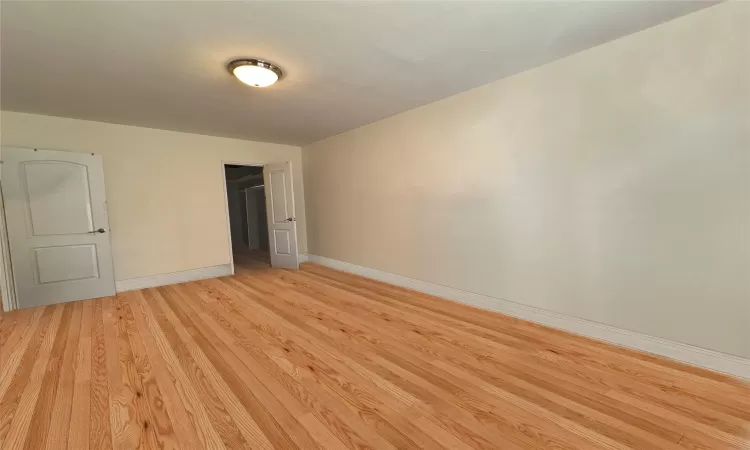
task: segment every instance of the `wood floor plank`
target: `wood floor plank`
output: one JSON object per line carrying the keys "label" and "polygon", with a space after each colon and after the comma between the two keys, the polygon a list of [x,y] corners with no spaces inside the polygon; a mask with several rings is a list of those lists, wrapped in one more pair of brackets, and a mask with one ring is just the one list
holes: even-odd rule
{"label": "wood floor plank", "polygon": [[[564,440],[560,440],[556,437],[560,430],[554,431],[555,427],[561,426],[583,437],[594,436],[599,443],[608,442],[606,438],[588,430],[584,430],[558,416],[547,414],[547,419],[554,419],[542,422],[534,420],[527,410],[533,406],[511,394],[504,396],[494,396],[494,406],[484,402],[476,392],[472,394],[459,386],[463,385],[460,380],[451,380],[450,375],[435,368],[428,372],[411,361],[422,360],[423,364],[430,365],[423,355],[384,335],[378,342],[374,342],[373,330],[363,324],[359,329],[359,333],[342,320],[336,323],[335,327],[341,332],[340,338],[346,339],[356,334],[355,341],[393,361],[424,378],[429,378],[435,385],[451,394],[461,391],[463,396],[469,396],[469,401],[462,404],[465,408],[478,407],[481,411],[481,417],[500,429],[507,436],[526,446],[548,445],[551,441],[560,448],[575,448],[574,436],[566,436]],[[308,298],[298,302],[284,294],[283,300],[294,306],[293,312],[282,312],[279,308],[263,300],[255,299],[283,316],[286,321],[303,327],[304,314],[319,318],[326,315],[326,307],[314,308],[314,299]],[[272,291],[268,287],[256,282],[264,294],[272,295]],[[410,356],[410,362],[398,355],[405,353]],[[616,444],[610,442],[609,448],[617,448]],[[336,312],[327,311],[333,316]],[[435,355],[427,355],[428,358]]]}
{"label": "wood floor plank", "polygon": [[[222,377],[220,370],[211,362],[214,355],[213,349],[205,346],[198,329],[191,324],[187,327],[188,335],[183,334],[183,339],[190,343],[191,353],[198,366],[203,370],[222,403],[228,412],[232,416],[237,427],[247,443],[253,448],[270,449],[274,447],[262,429],[267,428],[256,422],[257,415],[253,417],[253,410],[243,405],[237,392],[240,387],[231,384],[233,380]],[[170,301],[172,299],[171,295],[167,295],[168,301],[165,302],[171,309],[172,317],[184,325],[181,308],[174,302]],[[194,338],[199,337],[197,342]],[[248,379],[243,382],[248,383]],[[271,419],[270,415],[267,419]]]}
{"label": "wood floor plank", "polygon": [[136,293],[129,293],[118,298],[118,309],[125,324],[132,353],[135,372],[130,372],[131,383],[136,389],[136,402],[141,401],[140,408],[146,409],[142,415],[150,418],[150,423],[156,437],[156,443],[159,448],[174,448],[178,447],[171,419],[164,405],[165,401],[152,367],[151,360],[148,355],[137,327],[131,305],[132,301],[130,297]]}
{"label": "wood floor plank", "polygon": [[91,350],[92,312],[93,302],[80,302],[81,308],[81,319],[77,349],[73,368],[74,376],[74,385],[71,409],[70,427],[67,446],[68,449],[89,450],[89,431],[91,396]]}
{"label": "wood floor plank", "polygon": [[143,359],[148,358],[148,362],[143,364],[148,366],[159,391],[149,403],[161,410],[162,406],[168,416],[173,427],[174,436],[178,443],[177,448],[193,450],[199,449],[202,441],[195,429],[194,420],[186,407],[182,397],[178,392],[179,381],[171,376],[165,365],[163,358],[156,343],[147,326],[140,309],[141,293],[136,291],[128,294],[132,296],[127,303],[126,301],[128,318],[133,323],[138,335],[133,337],[133,341],[138,348],[137,352]]}
{"label": "wood floor plank", "polygon": [[32,449],[91,450],[126,449],[421,449],[735,449],[750,448],[750,382],[394,286],[310,264],[297,271],[270,269],[266,257],[239,257],[235,276],[122,293],[114,297],[12,312],[0,319],[0,450]]}
{"label": "wood floor plank", "polygon": [[278,394],[274,395],[267,386],[260,382],[254,372],[248,371],[228,346],[215,336],[214,331],[205,325],[199,317],[190,309],[181,308],[175,296],[167,295],[168,302],[176,316],[189,330],[195,330],[193,337],[206,355],[220,372],[222,377],[229,382],[238,397],[257,422],[273,445],[288,448],[317,448],[316,444],[309,434],[294,417],[295,413],[299,415],[306,413],[295,403],[282,404]]}
{"label": "wood floor plank", "polygon": [[[513,388],[514,392],[527,396],[530,392],[529,388],[537,390],[535,386],[525,383],[525,379],[534,378],[533,373],[538,367],[532,368],[530,372],[517,375],[509,373],[510,367],[494,364],[489,366],[486,356],[482,358],[477,349],[472,352],[471,348],[466,346],[466,342],[471,340],[470,336],[462,335],[461,346],[451,349],[446,347],[456,342],[448,339],[440,339],[440,328],[427,328],[428,333],[421,332],[415,335],[412,334],[418,324],[408,322],[408,317],[398,319],[383,312],[381,312],[373,317],[369,317],[368,321],[379,325],[381,329],[393,328],[395,333],[406,336],[412,335],[411,339],[419,341],[427,341],[425,336],[429,336],[429,340],[422,345],[434,345],[436,339],[438,347],[445,351],[438,354],[442,358],[455,364],[465,370],[476,372],[480,368],[485,368],[494,374],[490,375],[486,372],[479,371],[491,379],[496,379],[495,374],[499,371],[511,375],[511,379],[503,376],[501,384],[507,388]],[[590,424],[588,415],[598,412],[587,408],[589,414],[585,415],[576,414],[570,407],[579,409],[587,407],[568,400],[564,398],[557,397],[557,403],[547,404],[553,407],[565,404],[569,407],[561,408],[555,408],[563,415]],[[580,401],[582,397],[585,403],[586,398],[580,396],[575,392],[564,392],[552,385],[552,390]],[[614,433],[622,438],[623,434],[614,429],[608,428],[604,432]],[[682,436],[678,432],[671,436],[675,443]],[[397,328],[390,324],[403,322],[407,327]],[[526,384],[524,388],[519,388],[519,383]],[[659,430],[661,434],[669,432],[664,430]],[[450,355],[459,355],[459,360]],[[379,322],[384,317],[387,322]],[[628,424],[623,424],[624,427],[629,428]],[[539,397],[535,396],[535,400],[539,401]],[[638,417],[632,419],[638,422]],[[518,361],[514,361],[516,366],[518,365]],[[474,354],[475,360],[470,357]],[[430,326],[423,323],[424,327]],[[549,383],[545,387],[549,389]],[[646,422],[647,427],[651,424]],[[360,309],[365,305],[360,305]],[[451,352],[457,350],[458,353]],[[513,377],[518,375],[518,379]],[[446,348],[449,353],[445,352]]]}
{"label": "wood floor plank", "polygon": [[43,334],[38,335],[37,349],[34,353],[34,362],[28,366],[29,371],[22,370],[27,366],[22,366],[16,374],[17,383],[24,383],[24,388],[16,400],[17,407],[13,414],[7,433],[7,439],[4,443],[0,435],[0,449],[3,445],[8,448],[21,449],[29,437],[28,433],[32,418],[37,414],[36,405],[48,365],[53,357],[52,351],[57,341],[57,331],[63,317],[64,306],[56,305],[50,324]]}
{"label": "wood floor plank", "polygon": [[[380,424],[380,422],[375,422],[376,424]],[[335,385],[336,384],[332,385],[335,386]],[[330,370],[330,369],[329,368],[329,370]],[[351,375],[351,374],[350,373],[350,375]]]}
{"label": "wood floor plank", "polygon": [[16,344],[21,340],[27,330],[26,326],[30,320],[29,315],[41,313],[39,310],[26,309],[3,314],[3,319],[0,323],[0,361],[5,361],[9,354],[16,348]]}
{"label": "wood floor plank", "polygon": [[19,403],[22,395],[27,385],[41,346],[49,329],[53,324],[57,309],[53,307],[46,307],[38,322],[29,324],[25,339],[14,352],[14,358],[5,362],[0,380],[0,448],[4,448],[3,444],[8,435],[12,421],[19,410]]}
{"label": "wood floor plank", "polygon": [[[56,334],[44,376],[41,381],[40,387],[33,415],[29,424],[30,433],[28,433],[24,448],[28,450],[36,450],[45,447],[47,439],[50,433],[50,428],[53,423],[53,415],[58,391],[63,381],[61,371],[66,359],[65,355],[70,336],[76,334],[70,332],[74,304],[70,303],[64,305],[62,318]],[[58,446],[66,444],[66,439],[56,443]],[[68,424],[57,423],[56,426],[63,426],[67,428]],[[58,405],[63,408],[67,408],[67,405]],[[52,434],[57,435],[59,430]],[[71,354],[73,349],[68,349]]]}
{"label": "wood floor plank", "polygon": [[200,396],[211,423],[217,432],[219,437],[228,449],[238,449],[249,448],[248,444],[205,374],[195,360],[189,347],[190,342],[185,342],[183,338],[185,334],[179,335],[185,330],[178,330],[175,326],[177,321],[171,318],[169,310],[161,305],[164,301],[159,292],[154,289],[149,291],[150,295],[150,306],[159,325],[177,357],[181,366]]}
{"label": "wood floor plank", "polygon": [[[299,327],[290,326],[269,310],[264,309],[263,305],[254,305],[251,313],[241,305],[236,304],[242,311],[244,319],[252,322],[258,320],[259,328],[265,335],[265,339],[280,345],[289,360],[310,371],[314,378],[321,378],[316,374],[328,375],[325,379],[332,381],[326,384],[335,391],[339,386],[337,380],[332,380],[331,376],[358,384],[357,388],[361,394],[360,398],[352,401],[361,402],[360,406],[368,408],[385,408],[384,404],[378,400],[371,397],[365,398],[368,387],[384,389],[397,399],[396,403],[405,403],[414,407],[418,400],[391,384],[368,373],[363,376],[359,375],[363,369],[359,367],[349,358],[336,358],[331,351],[314,343]],[[338,372],[346,373],[347,377],[340,377]]]}
{"label": "wood floor plank", "polygon": [[117,336],[121,334],[119,328],[118,317],[115,311],[114,298],[103,298],[102,303],[104,346],[107,354],[106,363],[109,390],[108,395],[109,416],[112,441],[112,445],[115,450],[120,450],[136,448],[142,440],[142,434],[150,435],[151,431],[143,432],[140,424],[136,422],[136,406],[133,401],[133,393],[129,388],[123,366],[129,362],[122,360],[128,357],[120,352],[128,345]]}
{"label": "wood floor plank", "polygon": [[[302,367],[293,363],[286,358],[285,347],[280,348],[268,343],[265,337],[248,325],[237,311],[227,311],[211,298],[203,304],[208,310],[206,314],[217,324],[216,333],[227,342],[236,342],[245,352],[250,357],[268,372],[270,376],[319,419],[335,435],[350,448],[369,448],[373,445],[377,448],[393,448],[377,434],[372,432],[356,415],[352,415],[336,398],[337,394],[320,385],[314,377],[307,374]],[[199,293],[199,297],[204,298],[203,293]],[[207,292],[212,292],[210,286]]]}
{"label": "wood floor plank", "polygon": [[52,410],[49,426],[49,431],[44,448],[51,450],[63,448],[67,445],[71,419],[71,413],[75,383],[75,375],[74,366],[78,353],[83,303],[79,302],[75,304],[65,305],[73,307],[72,317],[68,331],[67,341],[60,357],[62,361],[60,369],[57,391]]}
{"label": "wood floor plank", "polygon": [[[137,333],[128,319],[126,306],[124,302],[130,294],[126,294],[113,299],[113,304],[115,311],[111,311],[116,321],[116,325],[119,361],[122,378],[123,392],[129,405],[128,411],[132,413],[131,429],[132,433],[132,442],[128,443],[129,448],[170,448],[174,447],[171,423],[161,408],[160,394],[147,389],[150,383],[146,380],[148,369],[143,357],[135,358],[134,349],[138,346],[131,344],[131,337],[137,340]],[[158,407],[153,409],[151,402]]]}
{"label": "wood floor plank", "polygon": [[[175,388],[173,392],[177,394],[171,396],[173,406],[172,413],[176,418],[180,413],[180,403],[184,404],[185,413],[190,417],[190,421],[194,427],[202,448],[213,450],[220,450],[226,448],[216,429],[213,425],[200,394],[181,365],[178,357],[172,348],[167,337],[159,326],[155,313],[151,306],[156,301],[153,291],[141,291],[138,297],[140,310],[134,309],[137,313],[133,317],[141,321],[144,339],[150,336],[154,345],[152,351],[157,350],[164,363],[164,372],[169,374],[170,379]],[[168,389],[168,380],[164,385],[165,393]]]}
{"label": "wood floor plank", "polygon": [[108,360],[116,357],[115,353],[107,356],[104,333],[104,316],[101,299],[94,299],[92,305],[91,365],[90,388],[90,401],[89,405],[90,417],[88,429],[89,433],[89,449],[95,449],[108,450],[112,449],[112,435],[110,423],[109,402],[109,389]]}
{"label": "wood floor plank", "polygon": [[[380,429],[382,434],[397,447],[404,445],[414,447],[422,446],[413,440],[424,442],[428,447],[437,448],[440,446],[419,430],[408,424],[408,420],[398,413],[400,402],[405,400],[411,407],[418,401],[407,393],[384,381],[370,375],[360,376],[355,369],[350,368],[352,361],[345,362],[332,356],[331,352],[326,352],[322,347],[316,347],[308,336],[294,336],[305,327],[289,327],[282,321],[274,318],[272,311],[270,315],[265,315],[272,321],[265,324],[264,328],[271,327],[277,336],[278,344],[282,345],[288,356],[300,366],[306,368],[314,373],[315,377],[347,400],[347,404],[355,413],[360,412],[369,422],[370,426]],[[379,386],[385,386],[391,396],[380,396],[372,390],[379,392]],[[256,307],[253,311],[253,315],[260,317],[261,310]],[[377,398],[392,399],[389,405],[383,403]],[[246,320],[254,320],[250,315],[245,315]],[[400,423],[401,427],[394,427],[394,423]],[[401,391],[394,396],[394,391]]]}
{"label": "wood floor plank", "polygon": [[[7,353],[2,355],[0,371],[0,402],[4,399],[11,382],[23,358],[27,354],[29,343],[38,331],[38,326],[44,314],[51,314],[51,310],[43,308],[36,308],[30,319],[20,327],[16,327],[19,335],[16,344],[12,347],[8,347]],[[23,367],[28,366],[25,363]]]}

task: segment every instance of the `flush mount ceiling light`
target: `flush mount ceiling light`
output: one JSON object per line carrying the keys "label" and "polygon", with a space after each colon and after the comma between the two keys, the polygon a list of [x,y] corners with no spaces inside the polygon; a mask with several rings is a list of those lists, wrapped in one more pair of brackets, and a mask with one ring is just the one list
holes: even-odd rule
{"label": "flush mount ceiling light", "polygon": [[250,86],[257,87],[266,87],[272,85],[282,76],[282,72],[280,68],[268,62],[256,59],[239,59],[231,62],[227,65],[229,71],[242,82]]}

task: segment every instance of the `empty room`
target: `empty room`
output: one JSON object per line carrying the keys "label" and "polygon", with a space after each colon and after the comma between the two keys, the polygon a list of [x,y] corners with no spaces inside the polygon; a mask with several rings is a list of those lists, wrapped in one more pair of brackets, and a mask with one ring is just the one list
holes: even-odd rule
{"label": "empty room", "polygon": [[234,449],[750,449],[750,2],[741,0],[485,1],[36,1],[2,0],[0,12],[0,450]]}

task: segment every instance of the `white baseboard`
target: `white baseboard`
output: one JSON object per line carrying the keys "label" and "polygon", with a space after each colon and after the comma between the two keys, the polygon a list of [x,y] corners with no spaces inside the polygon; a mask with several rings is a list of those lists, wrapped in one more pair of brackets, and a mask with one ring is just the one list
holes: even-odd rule
{"label": "white baseboard", "polygon": [[309,254],[307,260],[321,265],[436,296],[560,329],[573,333],[662,356],[679,361],[744,378],[750,379],[750,360],[744,358],[652,336],[561,314],[530,306],[432,283],[315,255]]}
{"label": "white baseboard", "polygon": [[121,292],[181,283],[198,280],[232,275],[232,264],[221,265],[208,267],[183,271],[143,277],[124,280],[116,281],[116,291]]}
{"label": "white baseboard", "polygon": [[301,263],[309,261],[309,255],[306,253],[299,253],[298,258],[299,262]]}

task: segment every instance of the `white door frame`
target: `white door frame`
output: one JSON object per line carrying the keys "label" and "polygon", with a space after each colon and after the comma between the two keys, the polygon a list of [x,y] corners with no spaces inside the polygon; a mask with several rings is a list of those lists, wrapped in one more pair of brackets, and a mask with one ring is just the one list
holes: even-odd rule
{"label": "white door frame", "polygon": [[5,218],[5,205],[2,190],[2,180],[0,180],[0,251],[1,255],[0,264],[2,270],[0,270],[0,294],[2,297],[2,311],[7,312],[18,309],[17,294],[15,286],[10,250]]}
{"label": "white door frame", "polygon": [[[228,161],[221,160],[221,173],[223,182],[222,187],[224,194],[225,215],[227,231],[229,257],[231,269],[231,274],[235,275],[235,267],[233,255],[233,247],[231,231],[231,225],[229,211],[227,185],[225,166],[228,165],[234,165],[256,167],[263,167],[269,163],[248,162]],[[269,205],[266,203],[266,214],[269,214],[268,209]],[[275,162],[286,162],[284,161],[272,161]],[[297,248],[299,254],[299,247],[298,249]]]}

